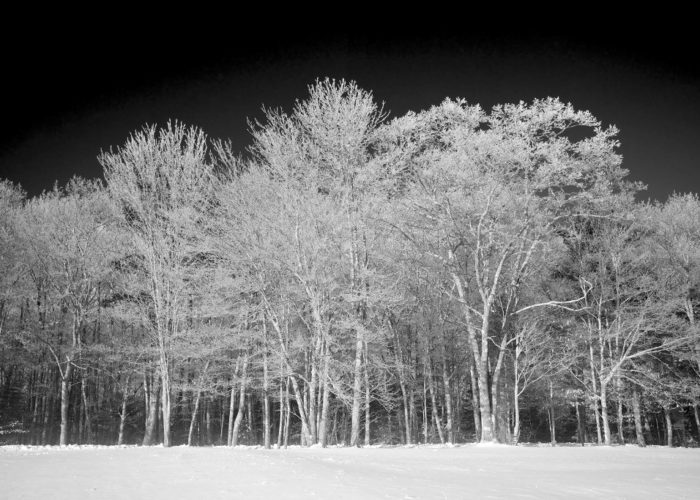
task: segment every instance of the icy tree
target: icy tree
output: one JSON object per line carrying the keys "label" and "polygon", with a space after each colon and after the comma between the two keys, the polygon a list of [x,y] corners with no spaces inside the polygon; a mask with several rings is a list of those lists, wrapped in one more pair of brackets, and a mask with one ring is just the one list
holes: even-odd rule
{"label": "icy tree", "polygon": [[140,268],[147,281],[147,301],[143,304],[154,341],[157,346],[161,383],[161,404],[165,447],[170,445],[171,401],[171,359],[173,338],[185,328],[192,284],[188,277],[196,262],[198,225],[205,217],[205,209],[211,197],[211,168],[207,160],[207,145],[205,135],[201,130],[178,123],[169,123],[165,128],[147,127],[131,136],[124,146],[100,156],[109,192],[121,211],[122,225],[129,233]]}

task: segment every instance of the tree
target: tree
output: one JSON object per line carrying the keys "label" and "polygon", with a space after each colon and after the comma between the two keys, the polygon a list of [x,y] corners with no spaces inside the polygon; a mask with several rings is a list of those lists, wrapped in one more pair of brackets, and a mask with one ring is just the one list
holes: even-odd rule
{"label": "tree", "polygon": [[673,316],[683,318],[692,340],[685,351],[677,351],[674,356],[678,361],[684,361],[695,368],[690,370],[678,367],[679,371],[688,371],[694,375],[688,378],[686,393],[693,405],[693,411],[697,428],[700,429],[699,401],[700,387],[700,325],[697,318],[700,313],[700,199],[697,194],[674,194],[663,204],[648,205],[640,208],[640,217],[644,219],[650,228],[649,246],[654,260],[654,264],[659,270],[659,275],[664,278],[659,283],[665,287],[665,298]]}
{"label": "tree", "polygon": [[[626,211],[620,206],[615,217],[578,220],[579,232],[568,241],[572,248],[577,248],[574,275],[586,292],[585,309],[579,317],[584,328],[585,348],[578,347],[578,352],[590,365],[590,390],[600,402],[600,414],[605,445],[611,444],[612,438],[609,420],[609,399],[612,385],[617,393],[618,437],[624,443],[621,425],[623,414],[623,384],[645,385],[643,363],[650,358],[659,359],[688,343],[688,332],[673,313],[674,305],[668,299],[668,283],[657,265],[644,218],[629,205]],[[642,426],[637,420],[637,428]]]}
{"label": "tree", "polygon": [[[293,219],[287,229],[295,228],[296,233],[287,235],[296,259],[288,269],[301,287],[312,310],[312,328],[315,332],[315,358],[324,360],[319,372],[312,363],[312,394],[315,389],[315,377],[321,374],[324,395],[328,393],[327,338],[329,328],[324,318],[327,301],[342,295],[344,300],[342,305],[343,329],[354,332],[354,361],[353,365],[351,445],[359,445],[363,371],[362,365],[369,306],[367,293],[371,288],[370,232],[367,226],[367,212],[372,206],[370,202],[373,176],[370,159],[374,131],[384,117],[374,102],[371,93],[359,89],[354,82],[324,80],[311,87],[308,99],[297,103],[291,115],[270,111],[266,112],[266,123],[258,125],[253,131],[255,143],[252,149],[257,161],[270,178],[280,183],[279,189],[291,197],[287,202],[298,196],[303,198],[297,206],[306,213],[287,214]],[[330,269],[337,275],[329,281],[317,274],[318,264],[331,255],[344,257],[345,263]],[[324,225],[332,220],[336,228],[327,236],[318,233],[318,228],[309,228],[312,234],[301,234],[306,222],[317,221]],[[315,214],[332,217],[321,222],[317,217],[308,218],[308,208],[323,205]],[[322,436],[327,422],[328,399],[324,396],[322,410]],[[310,428],[312,440],[317,439],[311,414]],[[288,211],[295,204],[284,205]]]}
{"label": "tree", "polygon": [[289,113],[265,109],[263,122],[250,125],[254,141],[247,158],[238,158],[229,142],[208,142],[201,130],[176,123],[136,131],[121,148],[101,154],[108,190],[98,182],[76,181],[30,200],[6,181],[0,187],[0,441],[22,443],[155,443],[162,428],[164,444],[261,443],[270,448],[274,430],[279,446],[297,438],[303,445],[386,442],[524,441],[548,437],[552,443],[572,438],[574,424],[578,442],[586,441],[586,408],[594,415],[599,442],[626,441],[625,420],[633,413],[638,444],[653,439],[670,443],[692,413],[700,427],[700,363],[697,320],[700,204],[696,195],[674,195],[665,204],[639,204],[632,198],[639,186],[626,182],[613,126],[606,129],[592,115],[552,98],[484,109],[456,99],[388,122],[371,94],[350,81],[318,80]]}
{"label": "tree", "polygon": [[0,179],[0,431],[19,429],[23,406],[22,390],[20,390],[22,366],[25,362],[31,363],[31,359],[19,347],[14,333],[21,328],[22,314],[18,310],[23,311],[24,307],[21,300],[25,293],[27,268],[25,260],[22,255],[24,251],[19,235],[18,216],[21,212],[25,198],[25,194],[20,187],[8,181]]}
{"label": "tree", "polygon": [[[28,202],[23,211],[21,224],[23,245],[28,252],[30,272],[39,294],[38,303],[42,300],[53,302],[39,307],[40,327],[36,339],[48,349],[60,374],[61,425],[59,442],[61,446],[68,444],[69,389],[74,368],[80,369],[82,381],[86,367],[76,364],[86,341],[83,336],[83,326],[99,310],[100,288],[110,281],[111,263],[116,257],[119,245],[109,227],[115,222],[113,208],[100,184],[73,178],[64,191],[56,189]],[[52,305],[54,309],[54,315],[60,315],[55,323],[69,330],[52,333],[45,331],[47,312]],[[67,326],[60,311],[69,311],[71,320]]]}
{"label": "tree", "polygon": [[[579,213],[594,210],[602,201],[623,193],[626,197],[634,190],[622,180],[627,172],[620,167],[621,159],[616,152],[615,127],[604,129],[589,112],[579,112],[555,99],[545,99],[526,104],[496,106],[490,114],[463,101],[446,101],[440,106],[418,115],[413,115],[397,120],[395,142],[413,153],[404,156],[413,180],[404,202],[405,210],[411,217],[399,228],[425,255],[440,262],[450,279],[453,299],[461,309],[478,379],[481,420],[481,441],[496,440],[494,408],[497,372],[492,375],[490,366],[498,368],[508,341],[508,324],[515,315],[539,306],[564,304],[553,299],[540,304],[522,304],[520,290],[525,286],[534,253],[544,251],[557,238],[556,231],[562,220]],[[579,128],[588,132],[578,139],[571,131]],[[505,298],[505,308],[496,308],[499,298]]]}
{"label": "tree", "polygon": [[200,223],[206,219],[206,209],[211,199],[212,169],[207,159],[207,144],[205,134],[197,128],[169,122],[165,128],[147,127],[133,134],[122,147],[114,151],[102,153],[99,159],[102,165],[109,192],[121,211],[121,224],[130,235],[139,268],[147,283],[143,312],[158,350],[158,360],[161,382],[161,401],[164,441],[164,446],[170,446],[171,402],[171,359],[174,337],[187,328],[188,307],[192,285],[189,275],[196,266],[199,253],[198,238]]}

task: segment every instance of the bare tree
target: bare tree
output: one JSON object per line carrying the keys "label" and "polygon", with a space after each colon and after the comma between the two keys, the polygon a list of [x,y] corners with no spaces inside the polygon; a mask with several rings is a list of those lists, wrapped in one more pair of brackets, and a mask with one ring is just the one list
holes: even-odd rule
{"label": "bare tree", "polygon": [[[577,350],[590,364],[590,380],[595,397],[599,402],[604,444],[610,445],[612,441],[609,413],[611,388],[621,395],[623,382],[627,380],[636,385],[643,381],[636,373],[635,365],[652,356],[656,357],[673,352],[691,341],[691,335],[674,313],[674,304],[667,299],[665,280],[660,274],[652,254],[647,250],[650,246],[642,225],[629,214],[630,218],[584,220],[578,238],[585,250],[577,264],[576,274],[582,289],[586,290],[585,311],[580,317],[585,333],[585,347]],[[618,395],[618,422],[622,411],[623,402]]]}
{"label": "bare tree", "polygon": [[[284,221],[279,228],[289,246],[289,258],[284,266],[300,288],[311,308],[309,328],[313,333],[310,383],[309,430],[313,442],[320,436],[325,441],[329,391],[328,378],[329,348],[328,301],[343,293],[347,305],[341,315],[345,329],[354,332],[354,352],[351,420],[351,445],[359,445],[363,371],[362,367],[368,306],[367,291],[371,288],[368,270],[371,266],[365,216],[368,198],[371,193],[370,150],[374,131],[383,118],[370,93],[344,81],[324,80],[311,87],[309,99],[297,103],[292,115],[268,110],[265,122],[254,127],[255,144],[252,150],[257,161],[272,181],[277,183],[277,199],[283,192],[286,199],[281,201],[282,211],[273,220]],[[322,388],[321,417],[322,429],[317,433],[315,401],[319,380]],[[323,267],[329,258],[337,260],[333,265]],[[345,260],[344,265],[337,261],[339,256]]]}
{"label": "bare tree", "polygon": [[[626,172],[620,168],[620,157],[615,152],[614,127],[604,130],[590,113],[577,111],[555,99],[534,100],[533,105],[503,105],[486,114],[477,106],[467,106],[464,101],[448,101],[420,115],[410,115],[396,121],[396,136],[405,138],[397,143],[414,142],[414,152],[406,161],[414,181],[404,204],[411,218],[396,225],[424,254],[442,264],[451,281],[450,295],[460,308],[477,373],[481,419],[481,441],[495,440],[495,392],[498,373],[496,368],[492,379],[489,366],[500,367],[506,346],[509,318],[533,308],[551,305],[565,305],[565,301],[548,300],[542,303],[522,304],[519,292],[529,272],[533,254],[545,250],[549,242],[556,239],[556,229],[561,220],[581,210],[588,210],[598,202],[588,195],[595,190],[597,198],[612,197],[616,191],[631,192],[622,180]],[[577,141],[566,136],[573,127],[587,128],[593,136]],[[506,298],[505,308],[496,307],[501,296]]]}
{"label": "bare tree", "polygon": [[[22,237],[30,259],[31,275],[38,289],[43,289],[45,301],[49,296],[56,307],[70,311],[70,320],[65,337],[49,335],[42,329],[37,332],[37,339],[48,349],[60,374],[61,388],[60,394],[61,406],[60,445],[66,445],[68,441],[69,388],[74,369],[80,369],[82,381],[87,367],[78,364],[85,341],[83,337],[83,327],[99,307],[99,287],[110,279],[110,263],[117,258],[120,245],[110,227],[115,222],[113,207],[99,184],[73,178],[64,191],[56,189],[28,202],[23,212]],[[89,428],[90,415],[86,420]]]}
{"label": "bare tree", "polygon": [[169,123],[165,128],[147,127],[131,136],[122,148],[102,154],[99,159],[103,166],[109,192],[121,211],[122,225],[129,232],[135,253],[140,261],[140,270],[147,279],[147,287],[144,311],[157,348],[161,382],[161,403],[164,439],[164,446],[170,446],[171,400],[171,354],[173,337],[184,329],[192,283],[188,279],[188,273],[195,265],[198,253],[197,238],[200,223],[206,219],[206,208],[211,198],[212,171],[207,159],[207,145],[205,135],[201,130],[178,123]]}

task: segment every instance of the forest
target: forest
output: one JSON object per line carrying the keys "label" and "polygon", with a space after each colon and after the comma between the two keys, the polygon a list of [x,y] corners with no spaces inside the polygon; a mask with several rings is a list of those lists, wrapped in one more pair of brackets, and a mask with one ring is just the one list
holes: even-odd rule
{"label": "forest", "polygon": [[0,181],[0,444],[260,445],[265,447],[487,442],[515,444],[529,442],[695,446],[700,440],[700,199],[696,193],[674,194],[662,202],[638,201],[645,186],[627,179],[615,126],[604,127],[593,115],[554,98],[499,105],[488,110],[460,99],[448,99],[426,110],[392,118],[370,93],[351,81],[318,80],[290,111],[264,108],[264,119],[250,123],[251,147],[240,153],[228,141],[211,139],[200,128],[175,121],[134,131],[122,145],[99,153],[104,180],[77,179],[31,198],[9,180]]}

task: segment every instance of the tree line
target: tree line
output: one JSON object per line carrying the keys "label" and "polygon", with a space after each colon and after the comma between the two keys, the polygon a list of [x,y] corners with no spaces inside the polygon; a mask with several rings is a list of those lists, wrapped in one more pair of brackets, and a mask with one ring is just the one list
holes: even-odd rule
{"label": "tree line", "polygon": [[136,130],[121,147],[100,153],[105,182],[77,178],[31,199],[9,180],[0,182],[0,442],[32,444],[176,444],[345,445],[544,441],[686,445],[698,442],[700,390],[700,200],[696,194],[674,194],[662,204],[634,201],[643,186],[627,180],[614,127],[604,127],[593,115],[553,98],[482,108],[457,99],[391,120],[369,92],[350,82],[325,79],[309,87],[309,95],[289,112],[266,109],[264,121],[251,123],[252,146],[241,156],[229,142],[209,139],[201,129],[176,122]]}

